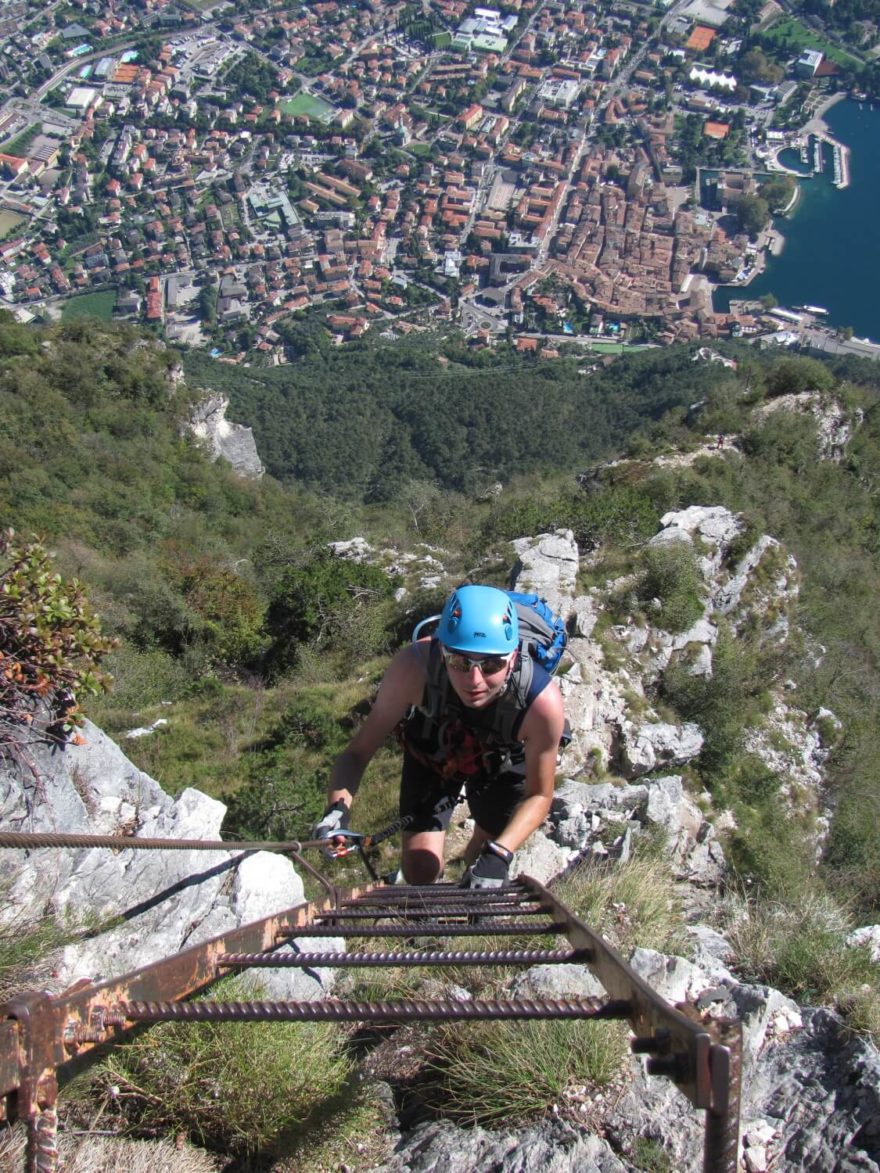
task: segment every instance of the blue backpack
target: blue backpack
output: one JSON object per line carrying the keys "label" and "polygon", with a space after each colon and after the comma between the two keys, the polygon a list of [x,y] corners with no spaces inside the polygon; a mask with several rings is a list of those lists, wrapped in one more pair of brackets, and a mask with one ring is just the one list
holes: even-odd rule
{"label": "blue backpack", "polygon": [[568,636],[564,620],[553,612],[546,600],[536,594],[508,591],[509,596],[516,605],[519,624],[520,644],[523,653],[527,652],[551,675],[555,673],[568,642]]}

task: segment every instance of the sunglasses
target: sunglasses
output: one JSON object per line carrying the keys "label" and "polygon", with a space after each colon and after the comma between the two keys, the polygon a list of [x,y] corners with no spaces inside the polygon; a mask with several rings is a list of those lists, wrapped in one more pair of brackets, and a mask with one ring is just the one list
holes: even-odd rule
{"label": "sunglasses", "polygon": [[474,667],[478,668],[484,677],[498,673],[507,667],[510,661],[510,655],[497,655],[473,656],[443,648],[443,655],[447,666],[464,673],[468,672]]}

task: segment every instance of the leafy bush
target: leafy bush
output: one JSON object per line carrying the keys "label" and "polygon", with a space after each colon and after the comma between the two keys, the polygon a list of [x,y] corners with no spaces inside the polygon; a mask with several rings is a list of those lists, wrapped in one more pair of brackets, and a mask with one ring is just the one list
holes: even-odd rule
{"label": "leafy bush", "polygon": [[165,702],[172,702],[186,695],[191,685],[181,661],[161,650],[139,651],[130,645],[125,645],[111,651],[104,662],[112,675],[113,687],[99,706],[92,706],[93,717],[113,711],[125,710],[136,711]]}
{"label": "leafy bush", "polygon": [[587,552],[608,540],[620,543],[643,540],[656,530],[659,518],[656,506],[643,488],[624,484],[604,484],[600,483],[575,493],[566,491],[549,500],[530,498],[501,501],[481,528],[479,545],[484,548],[493,541],[515,539],[524,535],[552,531],[558,528],[572,529],[580,551]]}
{"label": "leafy bush", "polygon": [[283,840],[308,836],[309,829],[320,815],[326,803],[326,785],[331,761],[344,746],[349,734],[330,713],[312,698],[303,695],[283,716],[269,736],[242,759],[247,780],[226,798],[228,810],[224,825],[224,835],[246,838],[269,838]]}
{"label": "leafy bush", "polygon": [[[394,588],[388,575],[377,567],[335,557],[328,551],[320,551],[303,564],[291,567],[282,575],[267,613],[266,624],[272,643],[267,657],[272,669],[276,674],[295,664],[298,646],[308,643],[325,645],[337,640],[343,643],[353,635],[364,622],[369,607],[390,597]],[[359,653],[373,641],[361,639],[355,641]]]}
{"label": "leafy bush", "polygon": [[817,360],[802,356],[782,358],[774,364],[768,373],[766,383],[768,397],[773,397],[790,394],[796,394],[806,391],[830,391],[834,386],[836,381],[833,374],[826,365]]}
{"label": "leafy bush", "polygon": [[824,862],[833,873],[837,886],[847,893],[864,912],[866,916],[873,916],[880,903],[880,837],[877,832],[880,815],[880,794],[867,782],[859,780],[847,787],[841,797],[835,813]]}
{"label": "leafy bush", "polygon": [[115,644],[103,635],[76,579],[66,583],[53,569],[48,553],[38,541],[16,546],[12,529],[0,534],[0,715],[0,753],[7,746],[15,755],[35,733],[64,735],[79,723],[75,698],[99,692],[109,686],[109,679],[98,670],[102,660]]}
{"label": "leafy bush", "polygon": [[738,753],[746,725],[755,718],[761,708],[763,696],[772,677],[765,657],[754,643],[737,639],[727,627],[722,625],[713,652],[712,677],[693,675],[683,663],[674,663],[665,675],[662,684],[662,697],[685,718],[700,725],[706,737],[701,759],[707,769],[717,774],[732,756]]}

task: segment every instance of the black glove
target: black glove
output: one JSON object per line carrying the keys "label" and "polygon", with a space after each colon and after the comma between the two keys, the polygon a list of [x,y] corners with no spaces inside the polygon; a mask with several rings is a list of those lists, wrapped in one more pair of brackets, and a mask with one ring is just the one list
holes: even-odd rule
{"label": "black glove", "polygon": [[[332,840],[341,832],[349,827],[350,817],[350,811],[341,800],[337,800],[326,809],[318,823],[314,825],[312,835],[313,839],[325,839]],[[330,858],[335,857],[335,852],[329,848],[324,850],[324,854]]]}
{"label": "black glove", "polygon": [[508,878],[508,871],[514,855],[499,844],[493,842],[486,845],[476,862],[466,870],[459,887],[474,889],[496,888],[504,884]]}

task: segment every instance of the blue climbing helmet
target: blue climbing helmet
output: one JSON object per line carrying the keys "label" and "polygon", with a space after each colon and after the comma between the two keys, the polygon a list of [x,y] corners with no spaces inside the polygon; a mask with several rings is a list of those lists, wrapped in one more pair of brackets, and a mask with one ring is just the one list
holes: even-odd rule
{"label": "blue climbing helmet", "polygon": [[462,585],[452,592],[441,614],[436,636],[444,646],[458,651],[502,655],[513,652],[519,645],[519,626],[516,608],[507,592],[490,586],[480,585]]}

